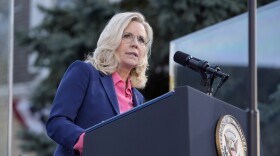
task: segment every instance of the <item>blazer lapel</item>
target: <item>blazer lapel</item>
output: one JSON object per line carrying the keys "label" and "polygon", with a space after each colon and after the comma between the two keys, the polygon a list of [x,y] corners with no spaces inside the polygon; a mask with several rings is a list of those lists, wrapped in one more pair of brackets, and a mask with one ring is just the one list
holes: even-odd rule
{"label": "blazer lapel", "polygon": [[132,88],[133,102],[134,107],[138,106],[139,104],[140,106],[140,102],[137,95],[136,94],[135,88]]}
{"label": "blazer lapel", "polygon": [[104,73],[100,72],[101,76],[100,78],[104,88],[107,94],[111,104],[112,105],[114,109],[117,114],[120,114],[118,103],[117,97],[116,95],[114,86],[113,82],[112,77],[111,75],[105,75]]}

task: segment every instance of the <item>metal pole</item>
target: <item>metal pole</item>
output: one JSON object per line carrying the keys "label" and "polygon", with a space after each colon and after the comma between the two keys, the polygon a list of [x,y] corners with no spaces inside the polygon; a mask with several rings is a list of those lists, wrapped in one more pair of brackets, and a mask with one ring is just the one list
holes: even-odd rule
{"label": "metal pole", "polygon": [[7,154],[8,156],[12,156],[12,135],[12,131],[13,109],[13,104],[12,106],[13,100],[13,68],[14,44],[13,45],[14,41],[14,0],[10,0],[10,7],[9,5],[10,11],[10,21],[9,40],[9,56],[8,61],[9,59],[8,74],[8,100],[9,104],[8,117],[8,150]]}
{"label": "metal pole", "polygon": [[260,156],[260,127],[259,112],[257,104],[257,77],[256,56],[256,0],[248,0],[248,4],[249,14],[248,13],[249,19],[248,27],[249,37],[249,59],[250,77],[250,107],[250,134],[249,155],[254,156]]}

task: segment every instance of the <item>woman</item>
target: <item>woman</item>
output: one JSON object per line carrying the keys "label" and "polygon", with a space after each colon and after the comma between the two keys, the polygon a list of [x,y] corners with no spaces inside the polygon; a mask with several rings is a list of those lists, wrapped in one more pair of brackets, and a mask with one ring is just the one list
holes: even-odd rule
{"label": "woman", "polygon": [[104,29],[100,36],[95,50],[92,56],[88,57],[85,62],[80,61],[76,61],[68,68],[61,81],[57,91],[46,127],[48,135],[58,144],[54,155],[65,156],[74,155],[76,152],[82,154],[84,133],[86,129],[107,119],[136,107],[144,102],[143,95],[135,88],[144,88],[147,80],[145,73],[148,65],[148,58],[150,54],[153,37],[153,32],[151,27],[145,20],[142,14],[135,12],[127,12],[114,15]]}

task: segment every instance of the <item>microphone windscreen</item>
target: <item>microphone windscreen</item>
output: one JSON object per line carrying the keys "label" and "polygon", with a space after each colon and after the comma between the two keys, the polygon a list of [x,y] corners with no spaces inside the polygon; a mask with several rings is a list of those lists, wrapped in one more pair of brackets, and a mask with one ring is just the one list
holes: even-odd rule
{"label": "microphone windscreen", "polygon": [[186,62],[187,58],[191,57],[191,56],[187,54],[180,51],[177,51],[174,55],[173,60],[179,64],[183,65],[184,66],[188,65],[187,64],[187,60]]}

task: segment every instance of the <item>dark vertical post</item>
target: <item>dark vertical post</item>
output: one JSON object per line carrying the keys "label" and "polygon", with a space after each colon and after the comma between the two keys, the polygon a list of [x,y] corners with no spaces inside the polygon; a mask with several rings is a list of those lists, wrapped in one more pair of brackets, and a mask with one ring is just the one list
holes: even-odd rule
{"label": "dark vertical post", "polygon": [[250,83],[250,118],[249,116],[250,122],[250,130],[249,151],[249,155],[254,156],[260,156],[260,127],[259,112],[257,104],[257,77],[256,56],[256,0],[248,0],[248,17],[249,21],[248,26],[249,38],[249,63]]}

